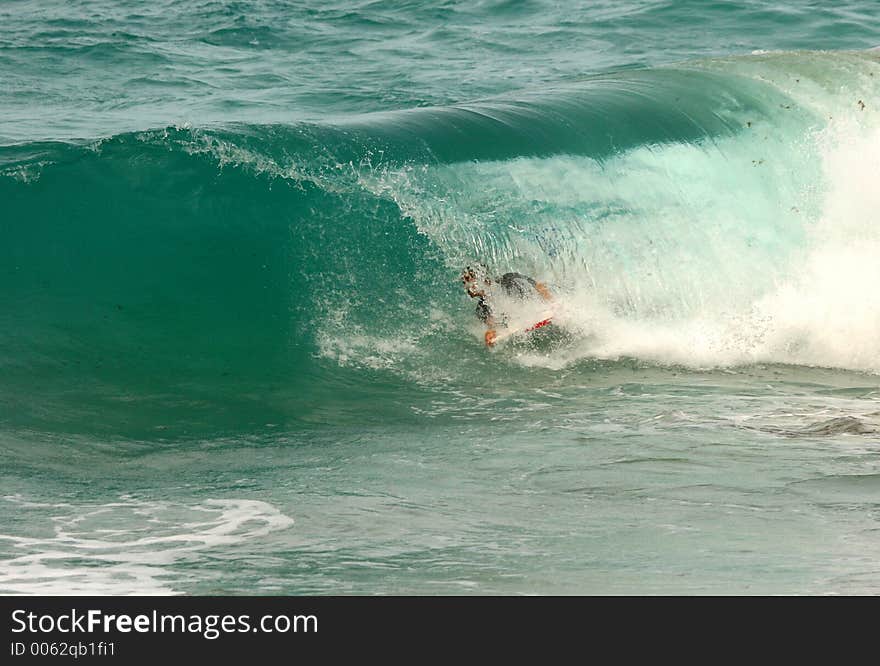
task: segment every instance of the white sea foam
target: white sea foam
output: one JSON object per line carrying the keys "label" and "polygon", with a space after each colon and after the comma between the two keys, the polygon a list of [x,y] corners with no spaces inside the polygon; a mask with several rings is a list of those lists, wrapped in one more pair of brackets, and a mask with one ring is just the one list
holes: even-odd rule
{"label": "white sea foam", "polygon": [[83,506],[66,503],[49,504],[29,502],[18,495],[2,498],[10,511],[39,507],[41,514],[52,516],[46,536],[0,535],[0,545],[12,544],[5,551],[12,554],[0,567],[0,594],[83,595],[159,595],[180,593],[179,584],[187,582],[188,576],[178,565],[194,561],[211,549],[245,544],[291,526],[294,521],[266,502],[240,499],[212,499],[191,505],[170,502],[141,500],[125,496],[115,502]]}
{"label": "white sea foam", "polygon": [[[581,345],[567,353],[574,357],[589,356],[603,358],[629,356],[693,366],[712,367],[757,362],[778,362],[835,367],[880,372],[880,219],[876,216],[880,208],[880,129],[867,132],[848,124],[833,126],[819,138],[827,186],[816,222],[808,226],[803,249],[791,255],[771,287],[747,300],[733,285],[727,298],[704,299],[689,317],[664,316],[664,309],[653,309],[650,295],[623,314],[614,311],[598,289],[583,285],[565,296],[569,326],[582,333]],[[706,279],[716,279],[724,273],[722,267]]]}

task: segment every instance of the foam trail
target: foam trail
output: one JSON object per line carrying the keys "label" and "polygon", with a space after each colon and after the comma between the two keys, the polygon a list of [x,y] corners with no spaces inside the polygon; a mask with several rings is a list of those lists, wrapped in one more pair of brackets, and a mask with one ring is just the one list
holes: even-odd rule
{"label": "foam trail", "polygon": [[121,595],[163,595],[181,593],[174,585],[187,582],[187,574],[176,570],[176,566],[216,547],[229,547],[250,542],[291,526],[294,521],[263,501],[237,499],[212,499],[192,506],[122,497],[119,501],[91,507],[78,507],[68,504],[35,504],[16,496],[3,498],[14,505],[53,511],[53,537],[29,537],[0,534],[0,541],[10,542],[18,554],[6,559],[0,577],[0,593],[11,594],[78,595],[83,594]]}

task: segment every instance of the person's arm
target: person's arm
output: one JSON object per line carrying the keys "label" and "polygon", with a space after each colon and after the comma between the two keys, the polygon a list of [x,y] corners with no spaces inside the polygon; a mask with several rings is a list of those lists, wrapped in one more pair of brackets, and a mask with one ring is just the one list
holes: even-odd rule
{"label": "person's arm", "polygon": [[545,301],[552,301],[553,297],[551,293],[545,284],[541,282],[535,282],[535,288]]}
{"label": "person's arm", "polygon": [[487,330],[484,337],[486,345],[490,347],[494,345],[497,334],[495,327],[495,321],[493,316],[489,315],[485,321],[487,328]]}

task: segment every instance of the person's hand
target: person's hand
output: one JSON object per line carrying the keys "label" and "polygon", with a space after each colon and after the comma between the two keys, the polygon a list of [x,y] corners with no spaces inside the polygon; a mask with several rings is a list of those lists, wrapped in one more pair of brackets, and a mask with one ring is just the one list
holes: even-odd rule
{"label": "person's hand", "polygon": [[488,347],[492,347],[495,343],[496,338],[497,334],[495,330],[490,329],[485,332],[485,342]]}

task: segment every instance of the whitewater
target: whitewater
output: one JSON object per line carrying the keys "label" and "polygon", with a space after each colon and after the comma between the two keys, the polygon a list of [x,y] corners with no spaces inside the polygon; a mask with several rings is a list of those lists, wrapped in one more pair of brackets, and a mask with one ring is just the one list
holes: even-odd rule
{"label": "whitewater", "polygon": [[[871,3],[665,2],[598,3],[574,10],[557,3],[183,3],[8,3],[0,12],[0,589],[7,594],[876,594],[877,503],[880,481],[880,39]],[[476,261],[547,282],[560,305],[552,327],[489,350],[457,275]]]}

